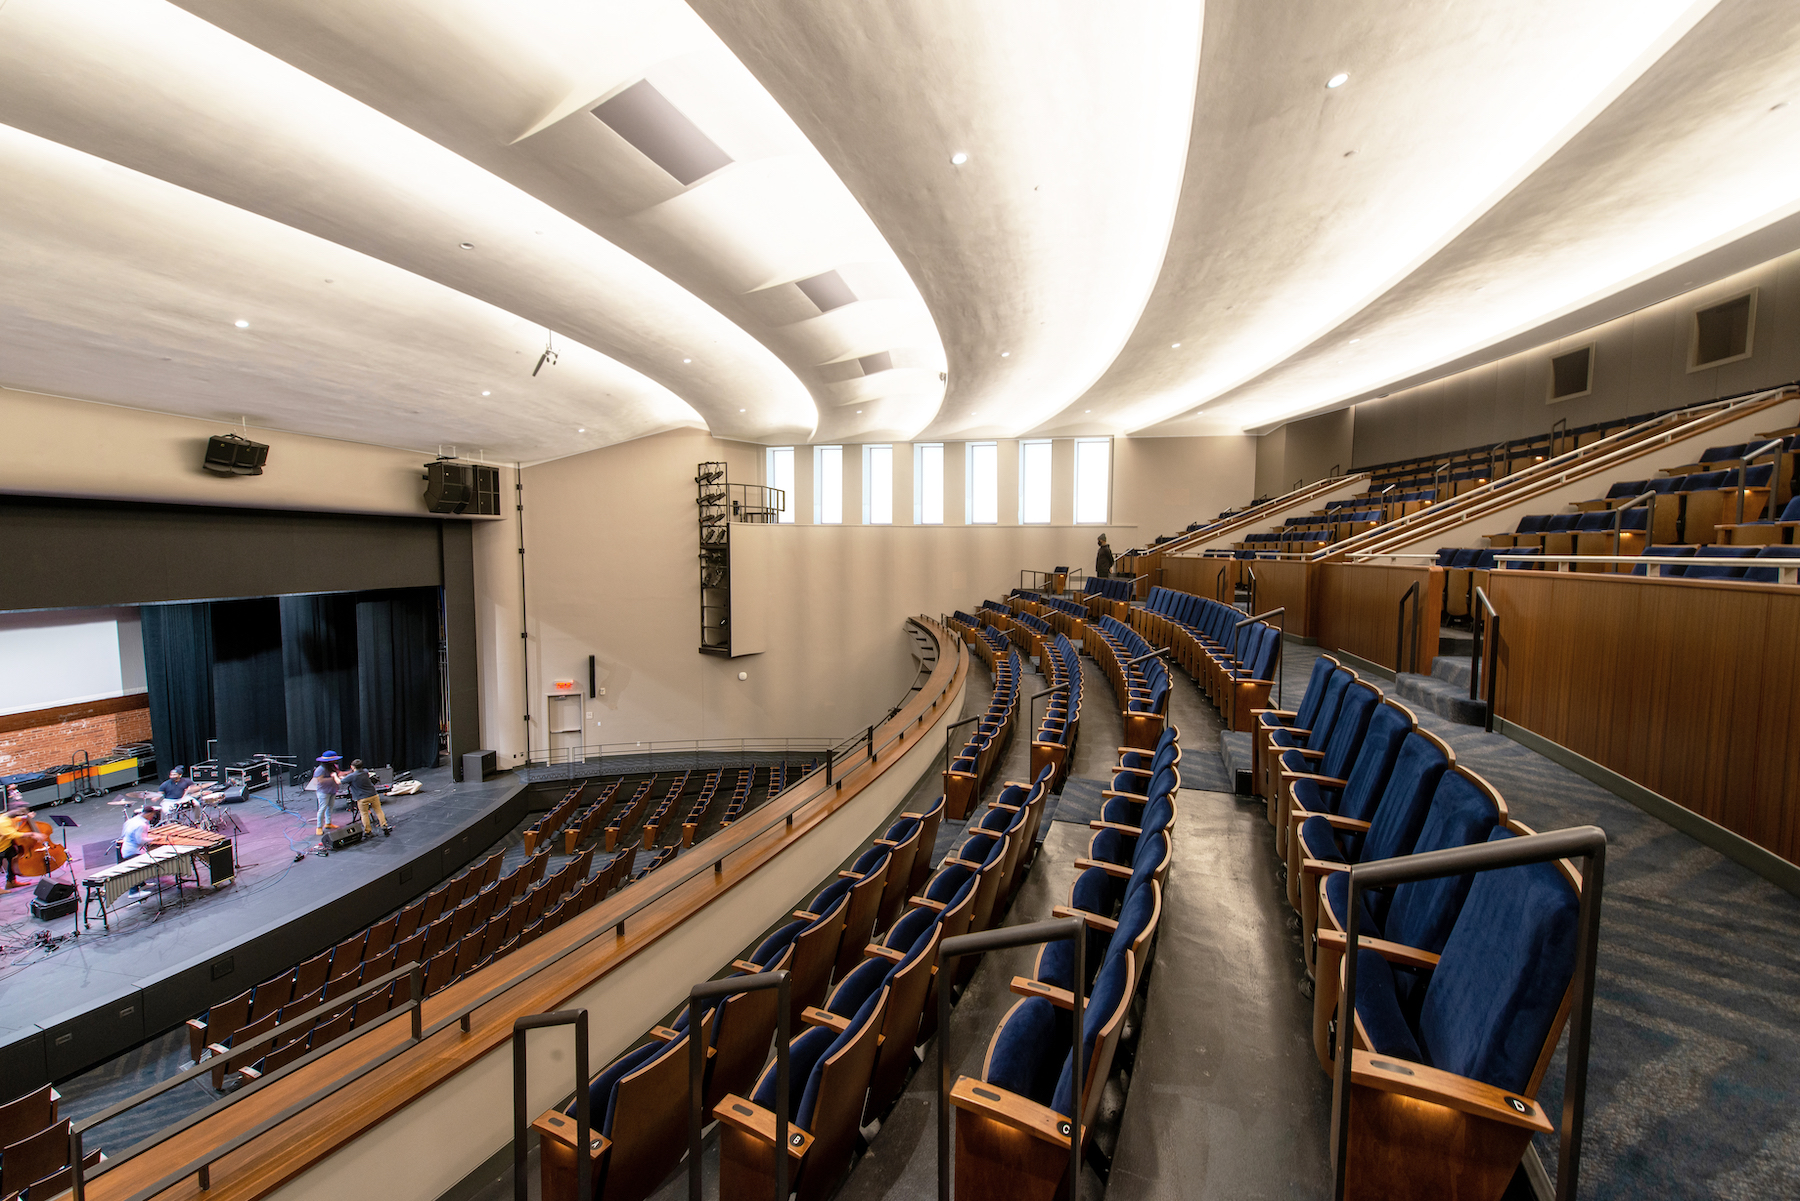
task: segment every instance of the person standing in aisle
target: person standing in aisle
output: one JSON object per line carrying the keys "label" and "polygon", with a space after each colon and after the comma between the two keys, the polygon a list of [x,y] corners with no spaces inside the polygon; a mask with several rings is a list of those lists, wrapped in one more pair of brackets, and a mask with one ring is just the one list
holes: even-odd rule
{"label": "person standing in aisle", "polygon": [[316,825],[318,837],[323,838],[327,829],[336,828],[331,819],[331,804],[341,780],[334,766],[343,759],[336,751],[328,751],[318,757],[313,775],[305,787],[317,793]]}
{"label": "person standing in aisle", "polygon": [[344,784],[349,789],[352,802],[357,807],[363,824],[365,836],[372,837],[375,831],[375,822],[379,822],[384,835],[391,835],[392,829],[383,811],[380,794],[360,759],[353,759],[350,764],[352,771],[341,778]]}
{"label": "person standing in aisle", "polygon": [[1097,549],[1095,565],[1095,575],[1100,578],[1109,578],[1113,569],[1114,557],[1105,534],[1099,534],[1097,542]]}

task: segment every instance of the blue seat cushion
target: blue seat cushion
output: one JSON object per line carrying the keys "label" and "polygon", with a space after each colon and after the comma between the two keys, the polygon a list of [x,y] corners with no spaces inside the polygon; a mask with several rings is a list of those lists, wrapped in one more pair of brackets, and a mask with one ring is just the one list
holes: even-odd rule
{"label": "blue seat cushion", "polygon": [[[985,1082],[1040,1104],[1048,1103],[1056,1086],[1056,1071],[1061,1059],[1054,1054],[1060,1024],[1056,1007],[1046,999],[1034,997],[1022,1000],[1008,1013],[995,1033],[989,1051]],[[1061,1041],[1066,1045],[1067,1037],[1065,1033]]]}

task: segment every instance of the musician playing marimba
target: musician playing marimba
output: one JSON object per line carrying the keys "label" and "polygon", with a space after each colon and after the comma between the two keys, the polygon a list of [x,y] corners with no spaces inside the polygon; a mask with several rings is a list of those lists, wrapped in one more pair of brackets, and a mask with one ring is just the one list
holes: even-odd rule
{"label": "musician playing marimba", "polygon": [[[146,805],[140,812],[126,821],[120,845],[119,858],[121,862],[144,853],[146,848],[150,829],[160,821],[161,812],[155,805]],[[143,896],[147,890],[141,885],[132,889],[128,895],[135,897]]]}

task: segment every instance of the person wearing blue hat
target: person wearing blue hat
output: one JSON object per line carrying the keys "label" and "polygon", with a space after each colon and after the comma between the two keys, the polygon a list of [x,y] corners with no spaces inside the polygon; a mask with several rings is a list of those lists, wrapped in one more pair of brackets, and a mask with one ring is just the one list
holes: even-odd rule
{"label": "person wearing blue hat", "polygon": [[343,759],[336,751],[328,751],[318,757],[313,775],[306,785],[306,789],[315,791],[317,798],[316,826],[318,835],[322,839],[327,829],[336,828],[331,819],[331,803],[341,781],[335,766]]}

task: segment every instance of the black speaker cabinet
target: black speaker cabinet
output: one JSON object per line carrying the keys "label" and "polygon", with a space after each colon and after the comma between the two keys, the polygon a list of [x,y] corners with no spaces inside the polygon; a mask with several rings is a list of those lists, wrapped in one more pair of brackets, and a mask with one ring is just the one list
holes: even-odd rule
{"label": "black speaker cabinet", "polygon": [[41,902],[55,902],[74,895],[75,885],[46,877],[39,880],[34,891],[34,899]]}
{"label": "black speaker cabinet", "polygon": [[331,852],[355,845],[363,840],[364,833],[360,824],[353,824],[342,828],[326,830],[326,834]]}

